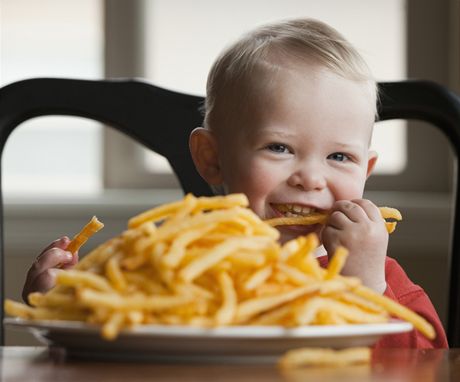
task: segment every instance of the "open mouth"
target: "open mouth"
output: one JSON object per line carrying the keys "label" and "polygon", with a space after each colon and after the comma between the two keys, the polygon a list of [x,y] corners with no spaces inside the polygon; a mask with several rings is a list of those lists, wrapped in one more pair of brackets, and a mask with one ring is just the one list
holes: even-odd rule
{"label": "open mouth", "polygon": [[306,216],[311,215],[311,214],[320,212],[319,210],[313,207],[301,206],[303,205],[295,204],[272,204],[272,207],[281,215],[287,217],[293,217]]}

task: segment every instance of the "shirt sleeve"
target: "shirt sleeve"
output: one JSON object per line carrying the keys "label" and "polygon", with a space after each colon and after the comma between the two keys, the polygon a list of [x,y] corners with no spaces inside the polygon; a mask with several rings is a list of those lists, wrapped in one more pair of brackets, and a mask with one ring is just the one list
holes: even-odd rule
{"label": "shirt sleeve", "polygon": [[434,326],[436,334],[436,338],[432,340],[428,339],[416,329],[410,332],[386,336],[376,343],[375,348],[393,348],[397,347],[426,349],[431,348],[447,348],[448,344],[444,329],[436,311],[428,296],[422,288],[411,281],[398,263],[393,258],[387,258],[386,263],[386,274],[387,288],[384,295],[400,303],[423,317]]}

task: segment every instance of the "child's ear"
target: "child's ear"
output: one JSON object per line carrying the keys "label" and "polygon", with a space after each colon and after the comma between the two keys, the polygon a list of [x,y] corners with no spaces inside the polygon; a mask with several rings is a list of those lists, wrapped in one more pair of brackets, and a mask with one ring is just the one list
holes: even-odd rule
{"label": "child's ear", "polygon": [[370,176],[376,164],[378,157],[378,156],[377,152],[370,150],[372,151],[369,151],[368,159],[367,172],[367,178]]}
{"label": "child's ear", "polygon": [[196,168],[199,173],[208,184],[215,185],[221,184],[223,180],[222,179],[219,162],[217,142],[212,133],[208,130],[199,126],[193,130],[189,138],[189,146],[192,158]]}

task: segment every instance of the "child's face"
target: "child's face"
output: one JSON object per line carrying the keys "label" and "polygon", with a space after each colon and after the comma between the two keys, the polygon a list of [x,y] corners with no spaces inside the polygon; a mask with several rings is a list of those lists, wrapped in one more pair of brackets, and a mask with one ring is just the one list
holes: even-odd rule
{"label": "child's face", "polygon": [[[267,91],[256,100],[250,116],[242,118],[242,123],[222,134],[216,134],[219,177],[229,193],[242,192],[247,195],[252,209],[263,219],[309,213],[313,211],[328,211],[336,200],[362,198],[365,182],[375,163],[376,155],[368,150],[374,121],[375,101],[368,85],[345,79],[322,68],[311,67],[306,71],[283,71]],[[280,228],[282,242],[313,231],[319,233],[321,226],[285,226]]]}

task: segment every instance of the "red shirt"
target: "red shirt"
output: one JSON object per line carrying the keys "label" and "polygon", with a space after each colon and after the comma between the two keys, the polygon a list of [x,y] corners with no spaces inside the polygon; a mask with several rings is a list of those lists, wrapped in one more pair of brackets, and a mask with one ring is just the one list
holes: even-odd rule
{"label": "red shirt", "polygon": [[[436,338],[431,341],[425,337],[417,330],[405,333],[385,336],[375,344],[374,348],[447,348],[448,344],[444,329],[438,316],[436,311],[429,298],[422,288],[412,282],[397,261],[387,256],[385,266],[385,271],[387,286],[384,295],[400,303],[423,317],[432,324],[437,334]],[[317,258],[322,267],[327,267],[328,261],[328,256],[322,256]]]}

